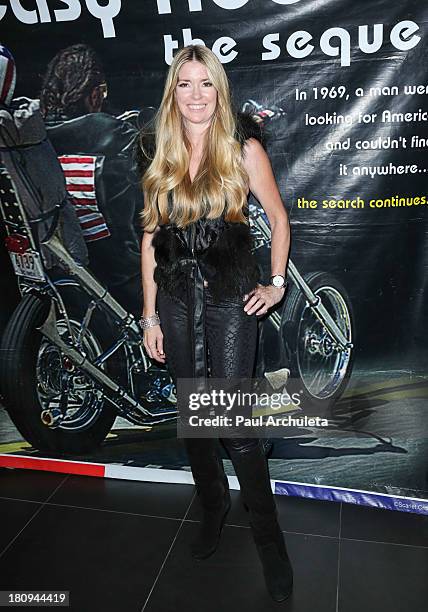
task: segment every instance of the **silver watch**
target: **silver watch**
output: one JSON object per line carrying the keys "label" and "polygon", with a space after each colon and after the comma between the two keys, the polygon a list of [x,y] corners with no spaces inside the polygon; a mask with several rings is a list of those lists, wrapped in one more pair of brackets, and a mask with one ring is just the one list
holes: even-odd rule
{"label": "silver watch", "polygon": [[288,283],[283,275],[278,274],[270,277],[270,284],[275,287],[280,288],[286,288],[288,284]]}

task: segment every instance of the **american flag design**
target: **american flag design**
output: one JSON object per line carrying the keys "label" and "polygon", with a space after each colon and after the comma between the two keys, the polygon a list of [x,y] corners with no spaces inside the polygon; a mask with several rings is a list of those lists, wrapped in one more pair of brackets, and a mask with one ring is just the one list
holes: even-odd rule
{"label": "american flag design", "polygon": [[14,91],[16,82],[16,69],[13,57],[10,51],[5,47],[0,44],[0,101],[7,105],[12,101]]}
{"label": "american flag design", "polygon": [[62,155],[58,157],[65,176],[67,190],[74,204],[81,227],[84,238],[86,242],[92,242],[107,237],[111,235],[103,215],[99,209],[96,197],[95,180],[95,168],[97,157],[89,155]]}

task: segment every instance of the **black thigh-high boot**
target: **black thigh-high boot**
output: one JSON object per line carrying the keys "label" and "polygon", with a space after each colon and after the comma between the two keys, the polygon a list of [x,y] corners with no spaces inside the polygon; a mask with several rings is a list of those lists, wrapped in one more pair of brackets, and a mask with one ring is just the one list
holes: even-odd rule
{"label": "black thigh-high boot", "polygon": [[278,522],[277,509],[273,493],[271,487],[268,466],[261,441],[257,439],[224,438],[223,442],[229,452],[240,486],[243,499],[249,512],[249,521],[259,557],[262,565],[267,588],[272,598],[279,602],[288,598],[291,593],[293,585],[293,571],[286,547],[283,534]]}
{"label": "black thigh-high boot", "polygon": [[184,441],[197,492],[202,508],[202,519],[196,536],[191,545],[191,553],[194,558],[200,560],[208,557],[215,552],[218,545],[223,525],[231,504],[228,480],[223,468],[223,463],[217,452],[217,440],[210,438],[203,439],[197,438],[186,438]]}

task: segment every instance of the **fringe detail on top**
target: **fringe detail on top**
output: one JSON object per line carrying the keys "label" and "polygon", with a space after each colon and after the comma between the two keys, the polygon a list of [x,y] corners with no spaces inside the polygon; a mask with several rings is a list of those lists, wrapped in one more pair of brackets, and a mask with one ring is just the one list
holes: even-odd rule
{"label": "fringe detail on top", "polygon": [[[244,295],[256,287],[262,276],[260,267],[252,251],[253,239],[249,226],[243,223],[226,223],[224,228],[215,240],[208,247],[201,250],[195,249],[194,255],[200,266],[203,276],[207,279],[214,302],[218,303],[223,299],[242,299]],[[158,287],[172,297],[185,301],[187,283],[190,279],[189,270],[183,259],[192,258],[192,254],[180,229],[173,225],[163,225],[155,234],[152,241],[155,252],[156,267],[154,271],[154,279]]]}

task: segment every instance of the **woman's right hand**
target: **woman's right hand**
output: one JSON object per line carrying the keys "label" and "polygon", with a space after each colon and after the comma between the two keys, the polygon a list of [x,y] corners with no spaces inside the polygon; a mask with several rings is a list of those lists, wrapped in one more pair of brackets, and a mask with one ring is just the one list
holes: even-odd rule
{"label": "woman's right hand", "polygon": [[163,333],[159,324],[144,330],[143,335],[143,344],[147,353],[149,357],[158,361],[165,364],[166,358],[165,354],[163,350]]}

